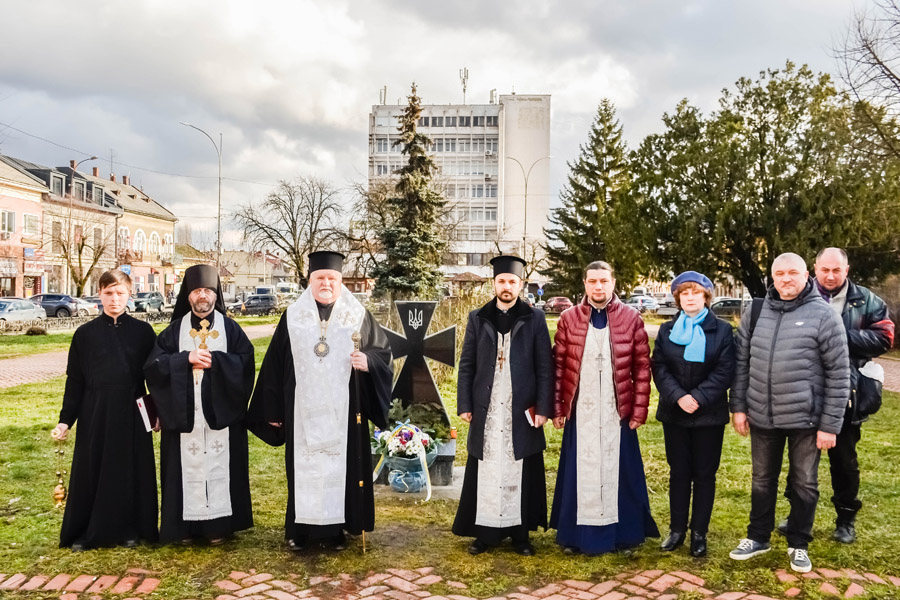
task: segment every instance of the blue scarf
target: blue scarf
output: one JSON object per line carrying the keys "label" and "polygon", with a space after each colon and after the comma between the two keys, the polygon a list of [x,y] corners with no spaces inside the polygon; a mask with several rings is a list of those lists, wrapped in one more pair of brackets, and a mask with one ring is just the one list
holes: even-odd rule
{"label": "blue scarf", "polygon": [[672,329],[669,338],[673,343],[685,346],[684,357],[685,361],[702,363],[705,359],[706,337],[701,325],[708,313],[708,309],[704,308],[696,317],[688,317],[685,312],[681,312]]}

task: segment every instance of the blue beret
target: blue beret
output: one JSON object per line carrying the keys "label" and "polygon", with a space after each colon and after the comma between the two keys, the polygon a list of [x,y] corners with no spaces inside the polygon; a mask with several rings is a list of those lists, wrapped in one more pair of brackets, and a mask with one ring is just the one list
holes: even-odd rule
{"label": "blue beret", "polygon": [[685,271],[677,276],[671,283],[671,291],[673,295],[677,287],[684,283],[691,282],[699,284],[702,287],[712,291],[714,288],[712,281],[704,275],[695,271]]}

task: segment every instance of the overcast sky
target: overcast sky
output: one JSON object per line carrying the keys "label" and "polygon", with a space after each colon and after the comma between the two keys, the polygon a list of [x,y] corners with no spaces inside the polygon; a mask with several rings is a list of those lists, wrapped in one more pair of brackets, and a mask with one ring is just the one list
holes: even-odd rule
{"label": "overcast sky", "polygon": [[[836,72],[832,49],[843,38],[854,12],[868,6],[863,0],[505,0],[416,1],[400,0],[155,0],[102,1],[6,0],[0,3],[4,48],[0,56],[0,122],[59,145],[49,143],[0,125],[0,153],[55,167],[96,154],[101,160],[84,163],[80,171],[98,165],[104,177],[112,171],[125,175],[195,229],[215,230],[216,153],[208,138],[178,122],[191,122],[217,138],[223,133],[223,209],[264,197],[277,180],[305,174],[327,178],[342,188],[364,180],[367,167],[367,115],[386,85],[389,102],[403,101],[414,79],[424,103],[462,102],[459,68],[469,68],[468,103],[487,103],[490,90],[552,95],[552,195],[565,183],[566,162],[576,156],[602,97],[615,102],[630,147],[661,127],[660,117],[685,97],[705,111],[714,109],[722,89],[743,75],[753,78],[763,69],[781,67],[789,59],[819,71]],[[227,248],[238,240],[236,232],[229,231],[223,243]]]}

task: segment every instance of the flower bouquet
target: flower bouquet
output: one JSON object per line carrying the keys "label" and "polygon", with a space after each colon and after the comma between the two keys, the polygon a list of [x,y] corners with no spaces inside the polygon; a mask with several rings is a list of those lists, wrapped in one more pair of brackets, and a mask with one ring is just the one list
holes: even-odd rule
{"label": "flower bouquet", "polygon": [[437,444],[428,434],[408,422],[402,423],[398,422],[396,427],[390,431],[377,431],[374,437],[374,450],[382,454],[372,479],[376,479],[386,464],[390,469],[388,480],[393,489],[402,492],[416,492],[427,487],[427,501],[431,497],[431,486],[428,468],[434,461],[437,455]]}

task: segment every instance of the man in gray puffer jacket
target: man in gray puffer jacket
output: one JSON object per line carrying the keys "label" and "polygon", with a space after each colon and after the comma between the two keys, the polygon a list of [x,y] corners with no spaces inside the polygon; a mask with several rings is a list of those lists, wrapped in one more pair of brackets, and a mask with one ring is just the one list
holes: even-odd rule
{"label": "man in gray puffer jacket", "polygon": [[751,434],[752,474],[751,510],[747,536],[729,555],[733,559],[744,560],[770,550],[769,540],[775,524],[775,508],[784,447],[787,441],[792,502],[787,534],[791,569],[807,573],[812,567],[807,553],[818,499],[818,468],[821,450],[832,448],[843,423],[844,411],[850,388],[849,356],[845,330],[840,319],[818,293],[802,258],[790,252],[776,257],[772,267],[773,287],[769,289],[752,334],[750,311],[746,311],[738,332],[737,365],[730,403],[735,429],[741,435]]}

